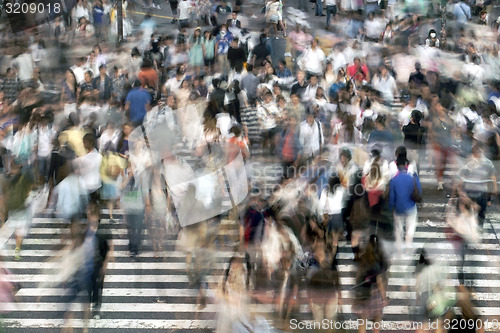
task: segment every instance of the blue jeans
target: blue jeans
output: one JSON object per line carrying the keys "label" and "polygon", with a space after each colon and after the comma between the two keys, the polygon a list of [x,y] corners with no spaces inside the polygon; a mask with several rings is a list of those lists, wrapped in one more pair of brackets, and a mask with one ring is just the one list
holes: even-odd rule
{"label": "blue jeans", "polygon": [[323,7],[323,4],[321,0],[316,0],[316,4],[315,15],[321,15],[319,16],[323,15],[322,11]]}
{"label": "blue jeans", "polygon": [[467,196],[476,203],[480,206],[480,208],[478,214],[478,224],[482,229],[485,219],[485,214],[487,206],[488,200],[487,201],[488,195],[487,193],[479,192],[475,192],[469,191],[471,192],[467,192]]}
{"label": "blue jeans", "polygon": [[144,213],[143,212],[139,213],[125,213],[125,219],[128,229],[129,246],[129,250],[131,254],[138,254],[140,247],[141,240],[143,227]]}
{"label": "blue jeans", "polygon": [[337,7],[336,5],[330,6],[332,5],[328,5],[327,7],[326,5],[326,26],[329,27],[330,25],[330,17],[333,16],[333,17],[336,15],[337,11]]}

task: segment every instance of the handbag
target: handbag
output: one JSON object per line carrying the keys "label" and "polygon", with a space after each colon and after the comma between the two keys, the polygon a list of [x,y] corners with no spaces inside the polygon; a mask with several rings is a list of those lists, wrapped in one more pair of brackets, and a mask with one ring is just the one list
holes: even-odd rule
{"label": "handbag", "polygon": [[416,183],[416,179],[414,175],[413,180],[413,190],[411,195],[411,199],[416,203],[421,203],[422,201],[422,197],[418,188],[418,187]]}

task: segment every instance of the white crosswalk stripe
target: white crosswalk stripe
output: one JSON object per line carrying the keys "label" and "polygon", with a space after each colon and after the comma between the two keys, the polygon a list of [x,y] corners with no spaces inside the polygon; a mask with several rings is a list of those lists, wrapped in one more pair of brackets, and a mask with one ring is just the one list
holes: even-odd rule
{"label": "white crosswalk stripe", "polygon": [[[102,221],[103,228],[112,230],[115,248],[114,261],[109,264],[104,286],[101,319],[92,319],[89,323],[92,332],[138,332],[142,330],[152,331],[211,332],[216,326],[217,305],[214,300],[215,290],[208,290],[209,303],[204,310],[198,311],[196,303],[197,289],[191,286],[185,272],[185,253],[176,246],[176,235],[168,234],[164,244],[164,258],[155,258],[148,235],[145,230],[144,251],[135,259],[129,258],[126,226],[121,222],[110,224],[105,214]],[[11,279],[21,284],[21,288],[17,295],[18,301],[5,316],[4,325],[14,332],[21,332],[25,329],[45,329],[53,332],[64,326],[61,313],[67,307],[59,298],[65,290],[60,286],[49,288],[38,287],[40,283],[50,281],[52,277],[45,272],[57,265],[51,259],[61,248],[61,234],[68,234],[69,227],[56,218],[50,218],[50,211],[35,216],[29,236],[24,241],[21,262],[14,261],[13,240],[7,242],[4,252],[4,266],[13,272]],[[481,243],[470,246],[463,271],[471,277],[474,297],[477,301],[477,312],[491,321],[500,315],[500,278],[500,245],[492,229],[500,232],[500,214],[493,211],[488,216],[492,221],[492,226],[485,224]],[[452,287],[458,285],[456,276],[459,271],[460,258],[446,236],[444,216],[446,197],[443,192],[443,199],[424,203],[419,212],[419,220],[414,242],[414,249],[424,246],[434,261],[443,265],[443,271],[449,275],[446,285]],[[411,321],[416,310],[416,297],[413,287],[415,283],[414,268],[418,256],[413,253],[393,261],[389,271],[387,295],[392,301],[384,309],[384,320],[399,323]],[[356,316],[351,313],[355,267],[350,246],[342,240],[338,257],[345,318],[355,320]],[[225,247],[215,253],[211,274],[206,278],[210,288],[217,285],[222,279],[227,263],[234,253],[231,248]],[[261,168],[267,164],[259,161],[261,169],[270,173],[261,175],[276,182],[279,178],[279,168],[272,162],[267,163],[270,168]],[[300,320],[312,320],[305,291],[301,291]],[[253,305],[252,310],[256,313],[268,317],[273,310],[272,305]],[[227,228],[220,232],[233,238],[237,235],[236,226],[226,218],[223,223]],[[420,177],[424,186],[436,183],[433,173],[423,172]],[[83,328],[83,321],[77,317],[71,325],[76,328]],[[460,165],[449,166],[448,174],[453,175]],[[157,297],[164,298],[162,303],[154,302]],[[119,210],[114,220],[121,221]],[[388,242],[389,249],[394,245]],[[74,308],[79,309],[79,303]]]}

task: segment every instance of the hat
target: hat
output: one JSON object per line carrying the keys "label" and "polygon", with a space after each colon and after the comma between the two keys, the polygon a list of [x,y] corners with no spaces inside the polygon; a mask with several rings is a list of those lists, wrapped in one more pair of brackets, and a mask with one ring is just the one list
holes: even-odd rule
{"label": "hat", "polygon": [[202,31],[201,30],[201,26],[200,28],[199,26],[195,28],[195,31],[198,30]]}

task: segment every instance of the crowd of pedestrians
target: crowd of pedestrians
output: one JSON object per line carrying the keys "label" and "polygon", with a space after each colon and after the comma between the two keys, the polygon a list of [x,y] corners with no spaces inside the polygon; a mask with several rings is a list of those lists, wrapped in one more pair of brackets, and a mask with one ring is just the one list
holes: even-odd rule
{"label": "crowd of pedestrians", "polygon": [[[198,301],[200,311],[207,305],[207,290],[214,287],[220,310],[216,332],[258,332],[271,329],[265,320],[253,317],[249,306],[255,302],[272,304],[276,326],[284,326],[300,312],[300,304],[307,304],[314,320],[335,319],[342,311],[342,288],[337,257],[349,247],[353,265],[352,312],[362,319],[382,321],[384,307],[391,303],[386,294],[391,262],[419,252],[420,259],[415,271],[417,286],[418,320],[452,318],[454,306],[463,307],[461,318],[476,319],[464,267],[468,245],[480,242],[488,211],[497,194],[495,162],[500,159],[500,86],[499,19],[492,16],[491,2],[454,0],[442,8],[442,2],[356,1],[314,1],[316,15],[327,19],[309,17],[322,26],[317,31],[307,20],[310,3],[300,0],[297,10],[279,0],[270,0],[252,14],[242,1],[168,1],[173,17],[169,30],[159,27],[153,15],[163,4],[156,2],[79,0],[72,12],[35,29],[14,34],[6,30],[1,33],[0,132],[1,136],[0,219],[15,235],[15,260],[23,261],[23,239],[29,234],[35,203],[44,196],[44,207],[69,226],[60,238],[63,245],[51,285],[64,285],[69,306],[85,293],[85,318],[99,318],[106,268],[113,255],[113,228],[102,230],[102,221],[127,224],[129,255],[139,261],[145,248],[161,258],[166,233],[175,233],[186,256],[186,272],[191,286],[199,289]],[[451,229],[449,236],[462,262],[455,299],[445,296],[431,258],[413,244],[419,208],[426,192],[419,176],[423,172],[435,172],[435,185],[427,190],[435,195],[451,194],[446,214]],[[238,245],[219,286],[210,286],[204,278],[211,273],[211,254],[230,242],[220,236],[221,219],[230,219],[239,232]],[[226,191],[226,183],[203,175],[242,162],[244,188],[229,194],[231,206],[222,214],[220,193]],[[279,178],[272,186],[260,177],[254,161],[281,166]],[[123,6],[125,42],[115,49],[117,6]],[[134,24],[126,8],[140,5],[151,8],[140,25]],[[275,40],[286,37],[287,54],[276,54]],[[447,166],[461,164],[457,174],[447,175]],[[196,161],[191,165],[178,152],[184,150]],[[244,26],[254,19],[262,23],[261,28]]]}

